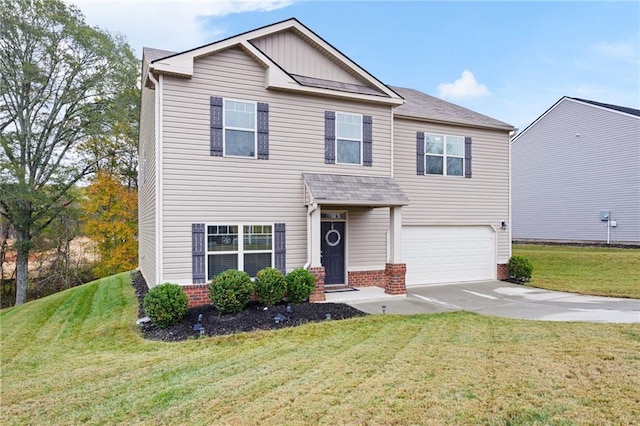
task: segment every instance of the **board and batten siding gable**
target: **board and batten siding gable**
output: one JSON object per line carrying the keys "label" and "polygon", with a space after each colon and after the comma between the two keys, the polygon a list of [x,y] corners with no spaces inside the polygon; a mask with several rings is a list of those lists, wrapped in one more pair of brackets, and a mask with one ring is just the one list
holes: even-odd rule
{"label": "board and batten siding gable", "polygon": [[288,73],[328,80],[354,84],[365,84],[334,61],[324,53],[299,36],[293,30],[279,32],[259,39],[250,41],[272,59]]}
{"label": "board and batten siding gable", "polygon": [[529,128],[512,143],[512,229],[514,239],[564,240],[587,241],[607,241],[607,223],[600,221],[599,214],[600,210],[610,210],[612,219],[617,221],[617,227],[611,229],[611,242],[640,242],[640,119],[635,117],[565,99]]}
{"label": "board and batten siding gable", "polygon": [[[307,261],[306,246],[307,211],[304,201],[302,173],[327,173],[390,177],[391,161],[391,107],[379,105],[265,89],[265,70],[242,50],[233,48],[196,60],[193,79],[165,78],[163,89],[163,222],[164,279],[183,284],[191,283],[191,223],[222,224],[265,224],[286,223],[286,269],[302,266]],[[269,111],[269,159],[214,157],[210,155],[210,96],[267,103]],[[327,109],[373,116],[373,166],[325,164],[325,113]]]}
{"label": "board and batten siding gable", "polygon": [[[511,245],[509,239],[509,230],[500,230],[500,221],[509,221],[509,137],[507,131],[480,129],[425,122],[400,118],[395,118],[394,123],[394,177],[410,200],[410,204],[402,209],[403,225],[490,225],[496,230],[497,250],[497,263],[506,263],[511,255]],[[418,132],[422,132],[467,137],[472,138],[472,162],[473,174],[471,178],[448,176],[417,174],[417,158]]]}
{"label": "board and batten siding gable", "polygon": [[156,178],[155,117],[155,92],[144,86],[141,91],[141,124],[139,132],[139,166],[140,170],[138,184],[138,213],[139,267],[149,285],[153,285],[156,281],[156,196],[155,192]]}

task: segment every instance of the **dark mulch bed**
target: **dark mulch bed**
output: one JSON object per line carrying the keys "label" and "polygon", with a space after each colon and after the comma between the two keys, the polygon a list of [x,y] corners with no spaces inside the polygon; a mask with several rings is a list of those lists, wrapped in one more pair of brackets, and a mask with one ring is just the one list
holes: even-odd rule
{"label": "dark mulch bed", "polygon": [[[276,329],[297,326],[305,323],[344,319],[362,316],[366,314],[346,304],[332,303],[303,303],[291,305],[292,312],[288,313],[286,303],[270,307],[266,307],[256,302],[250,302],[244,311],[237,314],[221,314],[211,304],[189,309],[184,319],[180,322],[164,329],[159,328],[151,322],[139,325],[141,332],[144,337],[151,340],[172,341],[182,341],[190,338],[199,337],[200,333],[194,331],[194,326],[197,322],[198,315],[203,314],[202,324],[205,329],[204,336],[226,335],[242,332]],[[141,273],[137,272],[132,275],[132,283],[139,301],[139,317],[143,319],[146,315],[143,305],[143,300],[148,291],[147,285]],[[273,319],[279,314],[287,318],[278,323]]]}

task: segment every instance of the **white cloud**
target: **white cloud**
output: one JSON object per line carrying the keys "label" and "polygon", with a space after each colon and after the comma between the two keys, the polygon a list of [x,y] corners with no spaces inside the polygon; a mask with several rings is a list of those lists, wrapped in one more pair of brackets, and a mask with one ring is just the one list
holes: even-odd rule
{"label": "white cloud", "polygon": [[490,94],[490,93],[486,86],[478,82],[472,72],[464,69],[460,78],[451,83],[440,83],[437,87],[438,96],[445,99],[457,99],[481,97]]}
{"label": "white cloud", "polygon": [[636,63],[640,62],[640,51],[636,43],[626,42],[608,42],[604,41],[594,44],[593,48],[595,52],[609,58],[629,62]]}
{"label": "white cloud", "polygon": [[208,28],[205,25],[207,18],[218,17],[245,12],[265,12],[279,9],[291,5],[294,0],[137,0],[64,0],[70,4],[75,4],[85,16],[88,24],[106,30],[123,34],[135,52],[141,56],[142,47],[153,47],[167,50],[182,51],[212,42],[226,35],[224,27]]}

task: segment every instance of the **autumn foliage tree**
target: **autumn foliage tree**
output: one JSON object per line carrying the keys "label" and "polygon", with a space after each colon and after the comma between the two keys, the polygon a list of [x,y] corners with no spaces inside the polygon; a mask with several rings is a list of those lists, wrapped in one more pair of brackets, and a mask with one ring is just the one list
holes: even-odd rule
{"label": "autumn foliage tree", "polygon": [[136,190],[123,183],[117,176],[104,170],[98,172],[93,182],[87,189],[87,195],[83,208],[86,215],[85,224],[85,234],[95,242],[99,258],[95,265],[94,272],[98,277],[102,277],[136,268],[138,257],[137,226],[137,194]]}

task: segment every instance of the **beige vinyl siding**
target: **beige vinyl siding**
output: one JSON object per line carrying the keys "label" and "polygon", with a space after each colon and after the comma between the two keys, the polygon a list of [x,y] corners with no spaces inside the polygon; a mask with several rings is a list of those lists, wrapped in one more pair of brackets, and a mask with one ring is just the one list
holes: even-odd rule
{"label": "beige vinyl siding", "polygon": [[565,98],[543,117],[515,139],[512,146],[513,239],[589,241],[607,242],[607,223],[600,220],[599,214],[601,210],[611,211],[611,217],[618,225],[610,230],[610,242],[640,242],[640,117],[628,115]]}
{"label": "beige vinyl siding", "polygon": [[[497,245],[497,263],[506,263],[510,255],[511,245],[509,239],[509,232],[500,229],[500,221],[509,221],[509,139],[508,132],[461,127],[403,119],[394,119],[394,176],[409,198],[411,204],[402,209],[403,225],[491,225],[496,229]],[[452,176],[424,175],[416,175],[416,133],[419,131],[430,133],[472,137],[472,178]]]}
{"label": "beige vinyl siding", "polygon": [[366,84],[332,60],[320,50],[313,47],[310,40],[304,40],[293,31],[284,31],[251,41],[252,43],[289,73],[329,80],[357,84]]}
{"label": "beige vinyl siding", "polygon": [[139,249],[139,267],[148,284],[152,286],[156,283],[156,203],[155,195],[156,171],[155,126],[155,92],[143,86],[141,93],[141,124],[139,136],[139,164],[140,170],[138,184],[138,227]]}
{"label": "beige vinyl siding", "polygon": [[[389,107],[265,90],[265,70],[239,49],[230,49],[196,61],[194,77],[189,79],[164,78],[163,121],[164,152],[163,157],[163,252],[164,280],[186,284],[191,282],[191,223],[219,224],[224,223],[286,223],[287,270],[301,266],[307,261],[306,246],[307,209],[304,204],[302,173],[330,173],[375,176],[390,176],[390,145],[391,131]],[[210,156],[209,104],[210,96],[269,103],[269,160],[215,157]],[[324,161],[324,110],[332,110],[373,116],[373,167],[350,165],[326,165]]]}
{"label": "beige vinyl siding", "polygon": [[375,209],[353,209],[348,211],[347,232],[348,244],[347,269],[351,271],[377,269],[384,269],[387,257],[387,231],[389,228],[389,208],[377,208]]}

